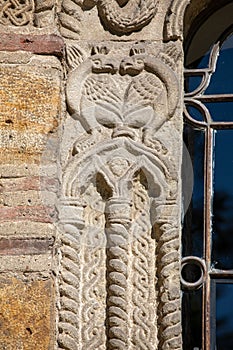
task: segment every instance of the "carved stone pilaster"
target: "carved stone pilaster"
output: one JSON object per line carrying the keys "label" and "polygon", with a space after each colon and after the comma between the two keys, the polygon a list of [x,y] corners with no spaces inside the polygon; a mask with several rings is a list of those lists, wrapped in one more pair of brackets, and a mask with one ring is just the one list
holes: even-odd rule
{"label": "carved stone pilaster", "polygon": [[[60,317],[58,343],[60,349],[142,349],[181,349],[179,275],[179,234],[178,213],[179,165],[175,161],[176,148],[167,137],[173,129],[173,140],[179,150],[180,145],[174,128],[179,100],[179,84],[175,73],[180,52],[174,44],[161,45],[157,50],[150,44],[128,44],[120,45],[108,43],[97,45],[91,49],[91,54],[77,44],[70,43],[67,47],[67,68],[68,72],[66,89],[67,99],[69,131],[71,124],[83,132],[76,136],[75,131],[68,135],[72,140],[65,140],[67,149],[62,161],[62,201],[79,204],[70,204],[72,215],[68,217],[62,234],[60,292],[62,300],[64,291],[73,284],[66,261],[66,250],[70,239],[74,245],[78,236],[79,246],[76,250],[77,254],[72,256],[72,266],[78,270],[74,279],[78,289],[77,298],[78,309],[68,309],[63,302],[58,313],[64,316]],[[76,233],[75,221],[80,215],[80,205],[82,209],[82,230]],[[64,326],[63,317],[72,328],[72,332]],[[75,325],[78,319],[79,325],[75,334]],[[64,211],[62,204],[60,211]]]}

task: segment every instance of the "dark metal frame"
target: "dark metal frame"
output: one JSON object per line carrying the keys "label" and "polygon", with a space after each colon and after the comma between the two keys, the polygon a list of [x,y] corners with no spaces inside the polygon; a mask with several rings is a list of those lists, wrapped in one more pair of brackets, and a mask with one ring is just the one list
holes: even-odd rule
{"label": "dark metal frame", "polygon": [[[204,94],[209,84],[211,76],[215,71],[218,54],[222,44],[230,33],[233,33],[233,26],[223,33],[219,40],[213,47],[210,55],[209,66],[204,69],[185,69],[184,73],[185,77],[197,76],[201,76],[201,82],[197,88],[193,91],[185,94],[184,100],[185,104],[184,110],[185,122],[199,129],[205,130],[205,152],[204,181],[205,185],[204,202],[204,250],[203,254],[204,264],[204,277],[202,274],[203,288],[203,292],[202,339],[202,350],[215,350],[214,343],[211,339],[215,331],[215,327],[211,319],[211,315],[215,314],[215,306],[213,306],[211,291],[215,282],[216,284],[216,279],[227,279],[231,278],[231,283],[233,283],[233,270],[219,270],[211,267],[211,238],[212,216],[212,199],[213,177],[213,171],[214,131],[218,129],[233,129],[233,122],[216,122],[211,119],[211,114],[203,102],[233,102],[233,94],[222,94],[206,95]],[[187,106],[192,106],[198,109],[204,117],[204,121],[196,121],[189,113]],[[200,283],[197,283],[197,288],[192,283],[190,286],[181,279],[184,288],[189,289],[200,288]],[[191,256],[183,259],[183,265],[187,259],[194,262],[199,258]],[[226,284],[226,281],[221,282]]]}

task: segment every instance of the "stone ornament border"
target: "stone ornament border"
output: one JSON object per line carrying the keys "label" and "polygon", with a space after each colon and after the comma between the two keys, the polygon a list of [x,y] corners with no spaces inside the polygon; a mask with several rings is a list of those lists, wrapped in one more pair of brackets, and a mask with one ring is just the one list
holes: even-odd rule
{"label": "stone ornament border", "polygon": [[9,26],[22,27],[26,26],[45,27],[54,24],[54,12],[55,0],[20,0],[0,0],[0,25]]}

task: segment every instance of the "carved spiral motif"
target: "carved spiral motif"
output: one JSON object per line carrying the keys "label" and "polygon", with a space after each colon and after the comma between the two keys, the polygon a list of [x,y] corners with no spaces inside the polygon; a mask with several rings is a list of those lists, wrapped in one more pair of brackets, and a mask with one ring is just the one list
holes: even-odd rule
{"label": "carved spiral motif", "polygon": [[117,34],[128,34],[134,31],[139,30],[149,23],[155,14],[157,0],[143,0],[145,1],[137,0],[129,0],[127,4],[121,7],[117,0],[99,0],[98,4],[97,4],[100,17],[109,29],[113,32]]}
{"label": "carved spiral motif", "polygon": [[107,301],[108,335],[108,349],[121,350],[128,349],[129,333],[129,328],[127,307],[128,299],[127,285],[128,271],[128,230],[122,225],[112,223],[107,230],[109,248],[107,252],[107,267],[108,289]]}
{"label": "carved spiral motif", "polygon": [[[159,256],[158,272],[159,280],[159,301],[160,299],[158,325],[160,325],[159,332],[160,345],[158,349],[165,350],[177,350],[182,348],[181,330],[180,307],[180,292],[177,279],[179,275],[179,255],[178,251],[179,247],[178,228],[174,227],[174,223],[169,223],[167,220],[167,223],[162,223],[160,227],[161,234],[158,246]],[[170,284],[172,280],[176,287],[172,288]]]}
{"label": "carved spiral motif", "polygon": [[62,245],[61,249],[62,259],[61,263],[60,286],[60,304],[61,309],[59,315],[59,322],[58,326],[59,330],[58,344],[60,349],[77,350],[80,342],[80,305],[81,301],[80,282],[80,252],[81,254],[79,239],[79,234],[76,229],[70,225],[71,230],[62,236],[61,241]]}

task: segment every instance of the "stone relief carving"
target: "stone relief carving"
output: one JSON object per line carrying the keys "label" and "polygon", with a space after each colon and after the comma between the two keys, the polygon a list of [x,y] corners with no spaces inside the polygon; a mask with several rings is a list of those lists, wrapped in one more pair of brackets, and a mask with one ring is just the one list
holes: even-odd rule
{"label": "stone relief carving", "polygon": [[184,15],[185,11],[191,0],[182,0],[184,1],[177,0],[173,0],[167,12],[164,28],[164,40],[168,41],[171,40],[176,40],[183,37],[183,27]]}
{"label": "stone relief carving", "polygon": [[91,133],[95,133],[104,128],[112,129],[112,137],[123,135],[130,137],[136,140],[142,140],[148,144],[152,141],[153,135],[167,120],[171,118],[177,105],[178,97],[177,80],[171,69],[163,63],[160,58],[147,54],[144,47],[137,45],[132,48],[128,57],[119,58],[108,55],[108,49],[103,47],[94,52],[90,59],[85,61],[85,63],[72,71],[68,78],[67,85],[67,101],[69,110],[72,116],[80,120],[86,130]]}
{"label": "stone relief carving", "polygon": [[88,1],[84,0],[63,0],[62,7],[62,11],[60,15],[61,31],[62,35],[68,38],[75,39],[77,38],[80,31],[80,22],[82,18],[83,10],[89,10],[95,6],[97,7],[98,13],[101,21],[105,28],[114,34],[121,35],[126,35],[141,29],[149,23],[156,13],[157,5],[158,0],[143,0],[145,1],[137,0],[92,0]]}
{"label": "stone relief carving", "polygon": [[143,1],[137,0],[102,0],[97,2],[98,11],[101,19],[106,27],[107,28],[114,33],[119,34],[128,34],[134,31],[136,31],[142,28],[149,23],[149,22],[153,17],[155,15],[157,0],[147,0]]}
{"label": "stone relief carving", "polygon": [[42,28],[51,25],[52,27],[55,23],[55,0],[34,0],[35,2],[34,24],[37,27]]}
{"label": "stone relief carving", "polygon": [[54,5],[54,0],[42,0],[44,1],[36,0],[0,0],[0,24],[8,26],[19,26],[34,25],[38,27],[43,27],[53,23],[54,17],[53,11]]}
{"label": "stone relief carving", "polygon": [[25,0],[21,1],[17,0],[1,0],[0,3],[0,24],[7,25],[23,26],[28,24],[32,22],[32,21],[34,6],[33,0]]}
{"label": "stone relief carving", "polygon": [[114,53],[106,46],[94,47],[90,58],[85,58],[85,52],[75,44],[67,48],[68,65],[71,69],[67,81],[67,104],[70,115],[83,126],[85,133],[74,142],[71,156],[63,170],[62,191],[59,208],[59,214],[61,227],[60,298],[58,333],[58,348],[67,350],[84,349],[177,349],[181,349],[180,314],[180,296],[177,288],[179,277],[179,234],[176,203],[177,191],[177,173],[169,149],[155,135],[174,115],[178,100],[178,83],[175,75],[166,62],[166,51],[157,53],[156,57],[147,52],[146,45],[136,44],[129,50],[127,56],[121,49]]}

